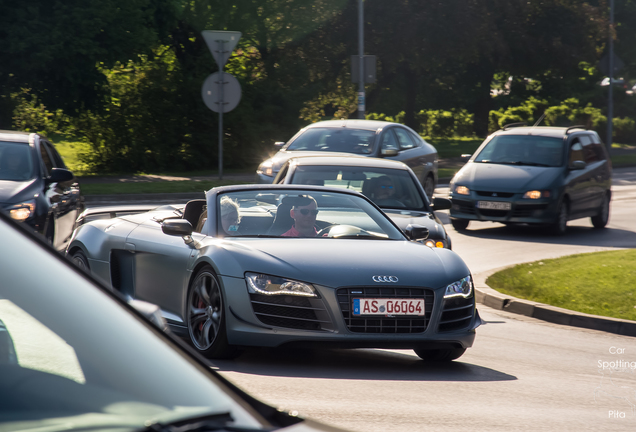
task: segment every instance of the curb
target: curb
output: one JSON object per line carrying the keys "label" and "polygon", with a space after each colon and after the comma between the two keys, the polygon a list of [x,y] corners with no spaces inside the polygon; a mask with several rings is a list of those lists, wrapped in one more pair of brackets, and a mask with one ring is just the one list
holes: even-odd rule
{"label": "curb", "polygon": [[474,277],[476,301],[491,308],[521,315],[556,324],[602,331],[620,335],[636,337],[636,322],[628,320],[592,315],[522,299],[503,294],[489,287],[485,282],[487,277],[510,266],[478,274]]}

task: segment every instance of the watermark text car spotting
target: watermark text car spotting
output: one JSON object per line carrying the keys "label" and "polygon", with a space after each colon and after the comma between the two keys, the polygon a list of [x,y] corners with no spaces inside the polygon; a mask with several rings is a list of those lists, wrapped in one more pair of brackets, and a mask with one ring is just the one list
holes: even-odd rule
{"label": "watermark text car spotting", "polygon": [[[612,409],[608,410],[608,419],[625,419],[630,411],[632,415],[636,415],[636,385],[632,386],[625,386],[623,381],[626,377],[626,374],[634,375],[636,372],[636,361],[626,361],[621,358],[615,357],[608,361],[604,360],[598,360],[598,371],[601,375],[601,381],[599,386],[595,388],[594,393],[595,402],[601,399],[610,400],[612,405],[618,405]],[[626,354],[626,349],[621,347],[611,346],[608,351],[611,356],[621,356]]]}

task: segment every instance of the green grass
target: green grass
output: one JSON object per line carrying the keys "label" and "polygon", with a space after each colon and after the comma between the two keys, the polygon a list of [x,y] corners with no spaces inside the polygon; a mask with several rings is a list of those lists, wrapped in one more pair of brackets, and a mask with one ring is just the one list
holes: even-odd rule
{"label": "green grass", "polygon": [[636,320],[636,290],[633,285],[636,278],[636,249],[574,255],[562,258],[519,265],[496,273],[489,277],[486,282],[491,287],[503,293],[516,297],[589,314],[632,320]]}
{"label": "green grass", "polygon": [[437,149],[439,158],[450,158],[459,157],[463,154],[473,154],[475,151],[483,141],[483,139],[475,138],[462,138],[456,137],[454,138],[426,138],[426,141],[432,145]]}
{"label": "green grass", "polygon": [[91,151],[90,145],[81,141],[66,137],[62,135],[53,135],[48,137],[52,142],[67,166],[75,175],[86,175],[91,174],[88,166],[80,160],[81,155]]}
{"label": "green grass", "polygon": [[636,166],[636,155],[615,155],[611,157],[613,167],[617,167]]}

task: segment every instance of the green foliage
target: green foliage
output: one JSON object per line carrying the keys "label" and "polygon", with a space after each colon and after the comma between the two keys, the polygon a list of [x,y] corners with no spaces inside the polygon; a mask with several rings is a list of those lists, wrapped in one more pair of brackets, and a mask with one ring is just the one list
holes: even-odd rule
{"label": "green foliage", "polygon": [[636,143],[636,121],[632,118],[613,118],[613,126],[612,133],[614,140],[623,143]]}
{"label": "green foliage", "polygon": [[518,106],[513,106],[506,108],[501,108],[495,112],[494,110],[489,113],[489,133],[499,129],[508,124],[519,122],[524,122],[531,125],[535,123],[541,116],[548,106],[548,102],[545,100],[541,100],[532,96],[525,100]]}
{"label": "green foliage", "polygon": [[47,109],[45,105],[40,102],[37,96],[33,94],[27,89],[23,89],[22,91],[11,95],[15,106],[13,113],[13,118],[12,127],[17,130],[21,131],[42,133],[47,136],[58,133],[63,129],[68,129],[68,117],[64,115],[61,109],[52,112]]}

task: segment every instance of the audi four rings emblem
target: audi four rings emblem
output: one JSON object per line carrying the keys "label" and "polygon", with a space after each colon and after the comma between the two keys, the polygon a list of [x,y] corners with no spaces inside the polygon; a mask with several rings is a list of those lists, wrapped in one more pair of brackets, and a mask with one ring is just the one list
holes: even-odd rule
{"label": "audi four rings emblem", "polygon": [[376,275],[372,277],[373,282],[378,282],[378,283],[382,282],[387,283],[389,282],[394,283],[398,282],[398,277],[396,276],[390,276]]}

